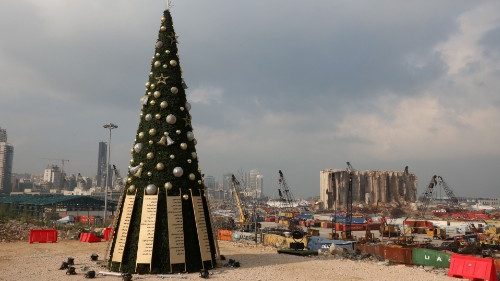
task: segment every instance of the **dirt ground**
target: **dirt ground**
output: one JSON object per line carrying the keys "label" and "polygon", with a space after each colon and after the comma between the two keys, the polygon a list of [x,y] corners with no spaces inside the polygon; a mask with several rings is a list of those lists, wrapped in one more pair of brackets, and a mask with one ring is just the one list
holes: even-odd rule
{"label": "dirt ground", "polygon": [[[382,262],[345,260],[328,257],[301,257],[277,254],[275,249],[261,246],[251,246],[229,242],[219,241],[220,252],[228,258],[235,259],[241,263],[241,268],[231,268],[221,267],[211,271],[210,279],[219,280],[250,280],[254,281],[267,280],[342,280],[346,281],[363,280],[390,280],[407,281],[459,280],[445,276],[445,271],[427,271],[422,268],[399,265],[385,266]],[[26,242],[0,243],[0,280],[34,280],[38,281],[47,280],[83,280],[86,270],[107,271],[89,259],[92,253],[97,253],[101,259],[105,254],[107,243],[83,243],[76,241],[61,241],[53,244],[30,244]],[[74,276],[66,275],[64,270],[57,270],[62,262],[67,260],[67,257],[74,257],[76,270],[78,274]],[[198,273],[171,276],[169,279],[192,280],[201,280]],[[165,280],[156,276],[134,275],[133,280]],[[97,280],[123,280],[119,277],[104,276],[96,276]]]}

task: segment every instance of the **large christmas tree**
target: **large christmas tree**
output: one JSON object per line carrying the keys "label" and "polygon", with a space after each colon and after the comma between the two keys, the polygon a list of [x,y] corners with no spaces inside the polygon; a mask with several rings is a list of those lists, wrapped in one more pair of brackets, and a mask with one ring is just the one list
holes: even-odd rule
{"label": "large christmas tree", "polygon": [[109,267],[112,271],[132,273],[159,273],[194,272],[203,269],[212,269],[215,265],[215,247],[202,178],[198,165],[198,160],[195,148],[196,142],[191,124],[190,105],[187,101],[185,92],[186,86],[182,78],[177,46],[177,37],[174,31],[171,14],[167,8],[161,20],[161,25],[151,66],[145,94],[140,100],[142,108],[139,125],[133,146],[126,186],[115,223],[115,234],[111,242],[109,254]]}

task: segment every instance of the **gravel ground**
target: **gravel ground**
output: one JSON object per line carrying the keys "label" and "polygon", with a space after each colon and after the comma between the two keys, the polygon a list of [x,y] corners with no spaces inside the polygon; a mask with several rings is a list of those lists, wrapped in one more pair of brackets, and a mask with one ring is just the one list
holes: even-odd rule
{"label": "gravel ground", "polygon": [[[339,280],[347,281],[356,280],[392,280],[405,281],[460,280],[445,276],[446,271],[427,271],[422,268],[399,265],[385,266],[382,262],[345,260],[322,256],[318,257],[301,257],[277,254],[275,249],[261,246],[251,246],[229,242],[219,241],[220,251],[227,259],[231,258],[241,262],[241,268],[228,268],[222,267],[211,271],[210,279],[223,280],[250,280],[254,281],[265,280]],[[87,267],[86,270],[106,271],[90,260],[90,255],[95,252],[102,258],[106,249],[106,243],[83,243],[76,241],[61,241],[53,244],[29,244],[25,242],[0,243],[0,280],[34,280],[38,281],[47,280],[55,281],[60,280],[85,280],[83,268]],[[62,262],[66,260],[69,256],[74,257],[78,275],[74,276],[65,275],[65,271],[58,269]],[[174,280],[200,280],[199,274],[178,274]],[[166,280],[153,276],[134,276],[133,280]],[[118,277],[97,276],[97,280],[122,280]]]}

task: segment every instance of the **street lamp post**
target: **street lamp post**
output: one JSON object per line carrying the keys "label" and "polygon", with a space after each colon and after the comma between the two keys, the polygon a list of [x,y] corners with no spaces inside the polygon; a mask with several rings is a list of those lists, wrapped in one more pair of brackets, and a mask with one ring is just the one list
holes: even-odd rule
{"label": "street lamp post", "polygon": [[109,167],[111,151],[111,133],[112,129],[114,129],[118,128],[118,126],[112,123],[107,124],[103,125],[103,128],[108,129],[109,131],[108,154],[106,166],[105,188],[104,205],[104,209],[103,222],[106,223],[107,215],[107,204],[108,188],[109,174],[110,170]]}

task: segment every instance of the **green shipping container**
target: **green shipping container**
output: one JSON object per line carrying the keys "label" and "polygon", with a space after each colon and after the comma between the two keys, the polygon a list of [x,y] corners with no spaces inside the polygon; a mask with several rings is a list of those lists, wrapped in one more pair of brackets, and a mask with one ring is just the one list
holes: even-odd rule
{"label": "green shipping container", "polygon": [[414,248],[412,252],[413,264],[417,265],[428,266],[432,266],[438,268],[449,268],[451,255],[447,253],[439,251],[427,249],[419,248]]}

